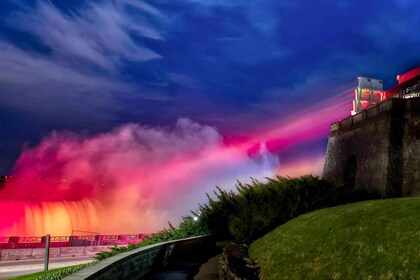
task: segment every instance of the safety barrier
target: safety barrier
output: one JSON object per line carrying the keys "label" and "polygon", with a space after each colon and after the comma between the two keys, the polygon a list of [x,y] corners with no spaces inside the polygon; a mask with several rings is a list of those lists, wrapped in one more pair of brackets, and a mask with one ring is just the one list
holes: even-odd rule
{"label": "safety barrier", "polygon": [[[84,247],[70,247],[54,248],[50,248],[50,258],[68,257],[72,257],[89,256],[94,257],[97,253],[110,250],[109,247],[111,246],[86,246]],[[45,254],[45,248],[28,248],[26,249],[0,249],[0,261],[22,260],[27,259],[40,259],[44,258]]]}

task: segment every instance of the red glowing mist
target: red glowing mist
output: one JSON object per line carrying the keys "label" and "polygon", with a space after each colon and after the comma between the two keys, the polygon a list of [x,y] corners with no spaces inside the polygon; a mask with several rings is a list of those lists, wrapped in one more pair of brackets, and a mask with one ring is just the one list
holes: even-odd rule
{"label": "red glowing mist", "polygon": [[252,154],[252,147],[256,147],[261,143],[265,143],[269,151],[274,152],[286,149],[290,147],[322,138],[324,138],[329,134],[330,124],[348,116],[351,110],[353,93],[351,87],[347,87],[338,94],[328,99],[290,115],[290,116],[281,120],[265,125],[256,131],[252,133],[244,141],[236,141],[235,145],[245,149],[250,149]]}
{"label": "red glowing mist", "polygon": [[[352,95],[346,92],[279,122],[263,128],[260,132],[251,133],[247,140],[240,143],[224,143],[222,137],[214,128],[203,126],[186,119],[180,119],[173,130],[162,128],[149,128],[131,124],[119,127],[110,132],[87,138],[79,135],[66,133],[53,133],[42,141],[40,145],[23,151],[13,170],[13,176],[0,191],[0,236],[18,235],[27,236],[51,234],[56,235],[69,235],[74,230],[91,231],[105,233],[124,233],[153,232],[165,226],[168,220],[174,221],[205,200],[205,192],[211,192],[215,185],[232,187],[236,179],[247,180],[251,177],[262,178],[287,171],[287,167],[277,170],[279,163],[277,157],[270,153],[308,141],[326,137],[330,123],[348,113]],[[316,159],[297,164],[295,168],[289,169],[291,174],[295,170],[308,171],[305,166],[315,164],[320,168],[322,160],[318,155]],[[317,173],[316,169],[308,172]]]}
{"label": "red glowing mist", "polygon": [[215,129],[197,124],[185,119],[180,119],[174,131],[161,128],[148,128],[136,125],[126,125],[107,133],[88,138],[73,134],[65,134],[54,133],[42,141],[39,146],[24,151],[15,166],[12,178],[1,191],[0,211],[0,236],[9,235],[42,235],[46,233],[57,235],[69,235],[74,230],[94,231],[104,233],[124,233],[153,232],[165,226],[168,220],[176,221],[191,208],[203,200],[205,192],[211,191],[216,184],[223,185],[233,183],[236,178],[246,179],[250,176],[270,176],[277,165],[277,159],[263,150],[257,158],[250,158],[241,149],[224,145],[221,137]]}

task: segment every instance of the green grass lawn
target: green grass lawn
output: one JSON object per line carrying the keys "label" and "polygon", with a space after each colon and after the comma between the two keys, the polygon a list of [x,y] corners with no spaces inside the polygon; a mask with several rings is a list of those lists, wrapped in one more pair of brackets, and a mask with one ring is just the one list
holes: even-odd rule
{"label": "green grass lawn", "polygon": [[253,243],[250,248],[250,256],[261,265],[260,279],[420,279],[420,197],[360,202],[316,211],[300,216],[286,223]]}
{"label": "green grass lawn", "polygon": [[25,275],[20,276],[12,278],[9,278],[9,280],[39,280],[43,279],[47,280],[52,279],[56,280],[57,279],[61,279],[92,264],[90,263],[86,264],[82,264],[73,266],[59,268],[46,271],[43,271],[31,274]]}

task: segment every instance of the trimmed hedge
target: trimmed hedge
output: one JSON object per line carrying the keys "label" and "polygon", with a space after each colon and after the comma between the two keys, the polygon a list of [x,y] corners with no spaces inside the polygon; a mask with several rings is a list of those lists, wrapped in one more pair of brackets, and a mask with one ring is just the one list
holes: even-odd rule
{"label": "trimmed hedge", "polygon": [[370,193],[361,189],[349,189],[342,187],[337,187],[317,177],[308,175],[297,178],[291,178],[277,177],[273,179],[267,178],[268,182],[264,183],[254,180],[249,184],[237,183],[236,192],[228,192],[219,188],[215,191],[216,199],[212,199],[208,194],[209,203],[205,205],[200,205],[201,218],[207,226],[209,233],[214,235],[218,240],[234,239],[241,242],[250,243],[269,232],[278,226],[304,213],[319,209],[362,200],[372,199],[379,196],[375,193]]}

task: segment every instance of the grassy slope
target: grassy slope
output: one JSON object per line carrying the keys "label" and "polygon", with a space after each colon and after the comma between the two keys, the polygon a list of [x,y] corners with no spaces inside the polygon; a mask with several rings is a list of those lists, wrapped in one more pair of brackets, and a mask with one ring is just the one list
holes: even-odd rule
{"label": "grassy slope", "polygon": [[420,197],[382,200],[362,202],[315,211],[298,217],[277,228],[251,245],[250,256],[261,265],[261,279],[397,279],[420,279]]}

